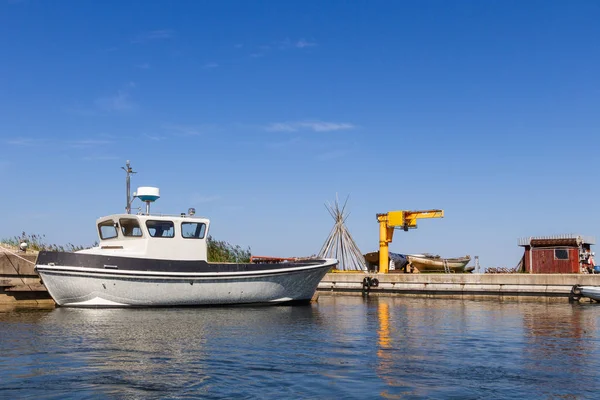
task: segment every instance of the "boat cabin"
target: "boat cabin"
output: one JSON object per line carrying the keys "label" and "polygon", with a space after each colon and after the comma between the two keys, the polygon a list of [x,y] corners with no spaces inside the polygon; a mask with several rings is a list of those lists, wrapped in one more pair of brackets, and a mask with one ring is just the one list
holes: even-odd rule
{"label": "boat cabin", "polygon": [[80,251],[80,253],[109,255],[156,259],[183,260],[207,260],[207,240],[210,221],[205,218],[182,214],[178,216],[169,216],[145,214],[140,215],[126,214],[117,214],[100,218],[96,222],[99,239],[99,246],[94,248]]}

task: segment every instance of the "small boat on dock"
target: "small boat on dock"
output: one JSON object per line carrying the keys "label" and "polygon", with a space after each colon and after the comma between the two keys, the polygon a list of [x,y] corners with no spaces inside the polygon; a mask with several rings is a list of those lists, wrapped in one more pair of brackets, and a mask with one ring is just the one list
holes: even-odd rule
{"label": "small boat on dock", "polygon": [[600,287],[596,286],[581,286],[580,288],[581,296],[586,297],[594,300],[600,302]]}
{"label": "small boat on dock", "polygon": [[586,286],[574,285],[571,290],[569,297],[569,301],[579,301],[583,297],[588,298],[597,302],[600,302],[600,286]]}
{"label": "small boat on dock", "polygon": [[421,272],[465,272],[465,266],[470,262],[471,258],[470,256],[455,258],[443,258],[438,255],[422,254],[418,254],[414,255],[405,255],[409,265]]}
{"label": "small boat on dock", "polygon": [[[146,213],[130,214],[115,214],[100,218],[96,222],[99,238],[99,246],[75,252],[43,251],[39,253],[35,269],[57,305],[78,307],[185,306],[238,304],[277,304],[295,302],[309,302],[323,276],[339,262],[335,259],[271,260],[247,263],[215,263],[207,261],[207,242],[210,219],[196,216],[194,209],[176,216],[150,214],[150,204],[160,197],[158,188],[142,187],[133,195],[146,203]],[[131,203],[128,195],[127,204]]]}

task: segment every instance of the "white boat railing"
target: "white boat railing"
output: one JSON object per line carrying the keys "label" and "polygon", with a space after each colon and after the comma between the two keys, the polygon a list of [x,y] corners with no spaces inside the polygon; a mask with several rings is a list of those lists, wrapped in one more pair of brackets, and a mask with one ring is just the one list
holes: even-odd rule
{"label": "white boat railing", "polygon": [[207,217],[205,217],[198,215],[191,215],[183,213],[179,214],[172,214],[152,213],[148,214],[143,212],[139,212],[134,215],[153,217],[151,216],[158,217],[171,217],[186,218],[195,219],[193,218],[203,219],[207,219]]}

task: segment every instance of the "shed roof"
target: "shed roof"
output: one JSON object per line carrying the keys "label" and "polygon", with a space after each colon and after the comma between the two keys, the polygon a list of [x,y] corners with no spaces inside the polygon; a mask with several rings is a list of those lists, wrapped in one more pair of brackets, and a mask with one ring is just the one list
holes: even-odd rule
{"label": "shed roof", "polygon": [[583,244],[595,245],[596,241],[594,237],[574,234],[566,234],[564,235],[544,236],[520,238],[518,241],[518,246],[544,247],[567,246],[579,246]]}

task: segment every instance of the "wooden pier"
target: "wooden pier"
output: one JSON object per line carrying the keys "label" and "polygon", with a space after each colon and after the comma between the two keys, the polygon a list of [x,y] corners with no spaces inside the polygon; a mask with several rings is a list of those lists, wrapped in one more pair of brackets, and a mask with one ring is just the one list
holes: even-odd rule
{"label": "wooden pier", "polygon": [[0,305],[46,306],[53,306],[54,303],[46,289],[41,282],[39,277],[34,270],[34,265],[37,255],[30,253],[13,253],[4,251],[0,248]]}

